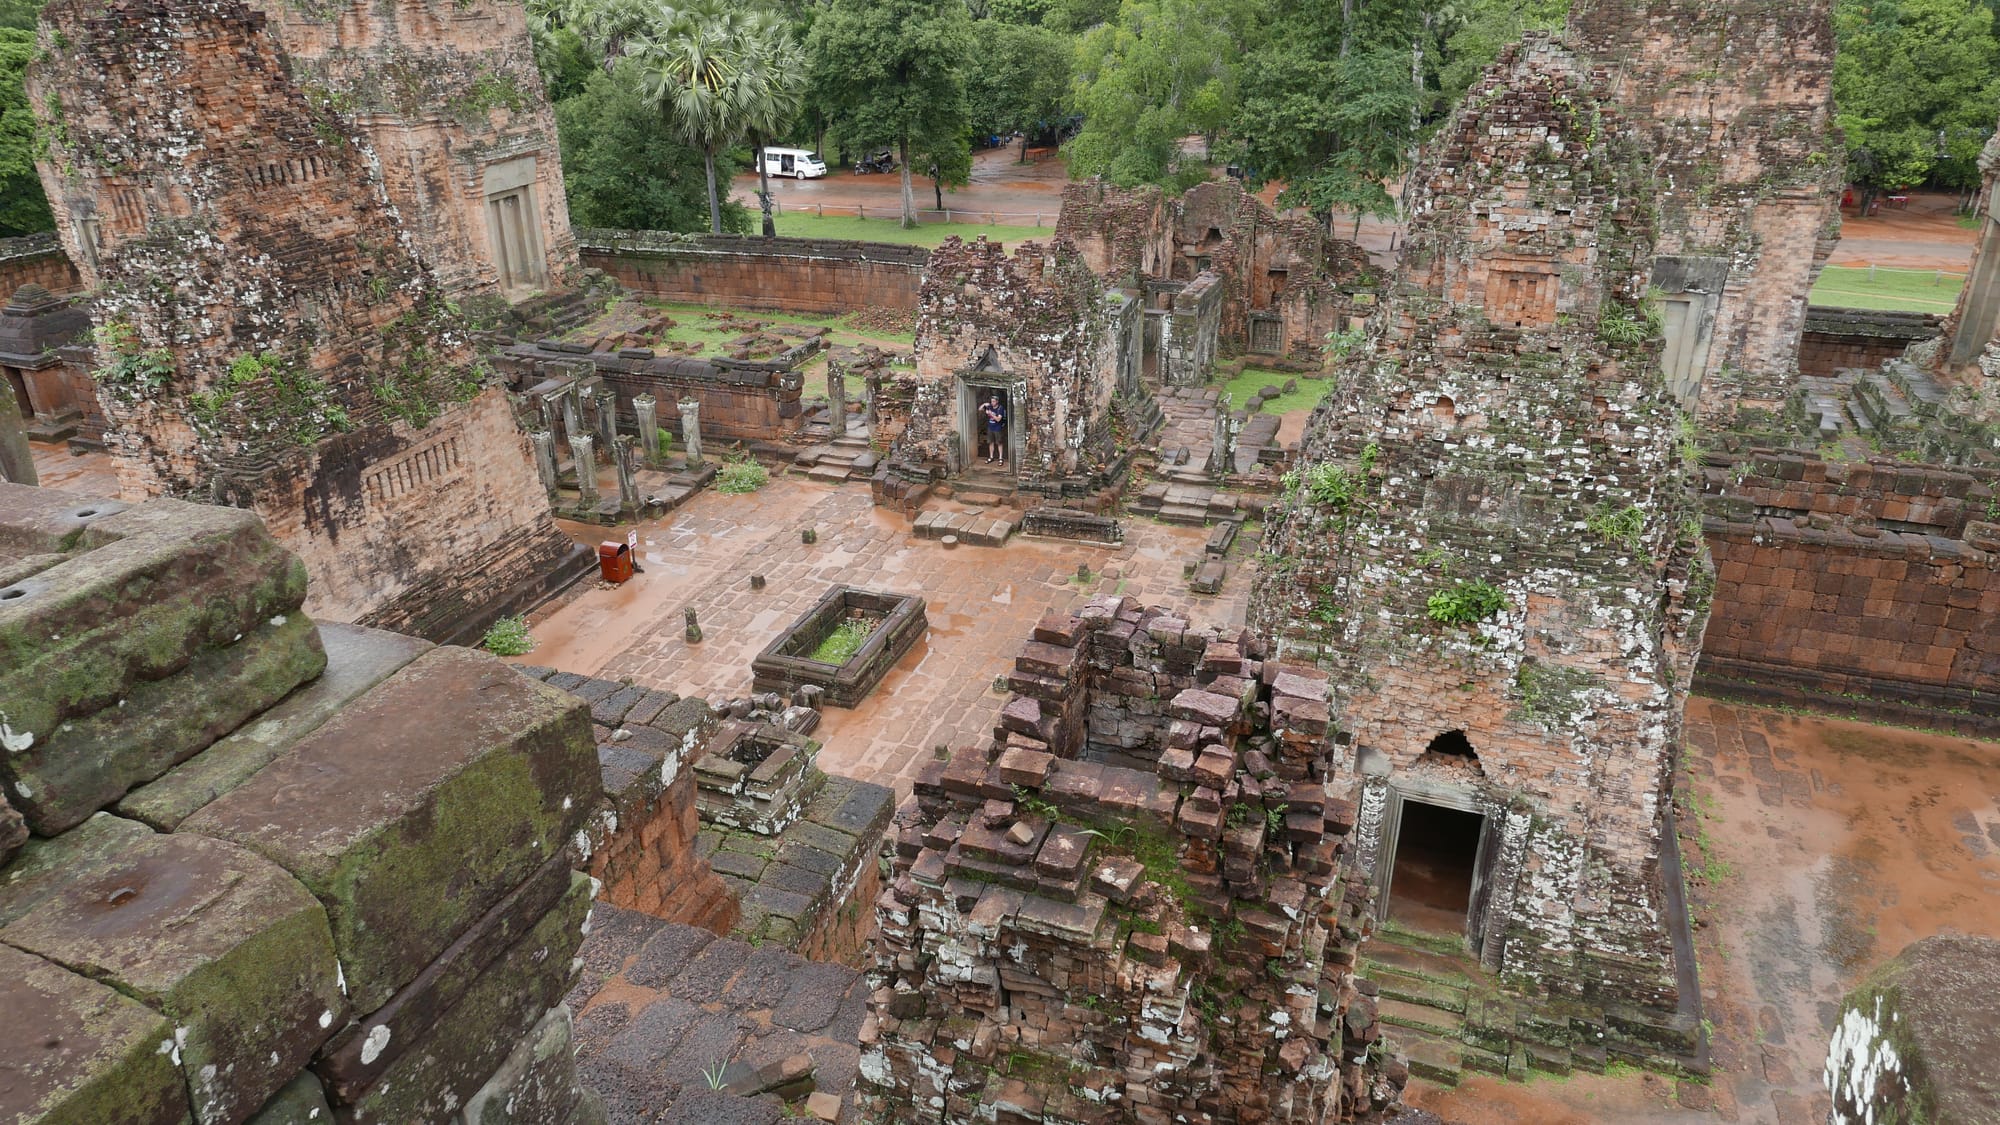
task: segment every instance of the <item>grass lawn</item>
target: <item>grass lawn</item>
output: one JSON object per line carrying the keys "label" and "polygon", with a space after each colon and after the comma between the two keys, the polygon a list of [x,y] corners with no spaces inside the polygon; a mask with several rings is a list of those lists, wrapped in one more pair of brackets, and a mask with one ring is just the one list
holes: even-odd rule
{"label": "grass lawn", "polygon": [[1282,414],[1311,409],[1334,387],[1334,380],[1327,378],[1310,379],[1298,374],[1258,369],[1246,366],[1242,373],[1216,386],[1231,395],[1232,409],[1242,409],[1259,388],[1270,385],[1282,388],[1289,379],[1298,379],[1298,389],[1265,402],[1263,413]]}
{"label": "grass lawn", "polygon": [[779,236],[857,240],[935,247],[954,234],[970,242],[981,236],[1009,243],[1035,239],[1047,240],[1053,236],[1053,226],[1046,227],[952,223],[923,224],[913,229],[902,229],[894,218],[864,219],[847,216],[819,216],[804,212],[787,212],[777,216],[775,222]]}
{"label": "grass lawn", "polygon": [[1963,277],[1929,271],[1873,270],[1867,268],[1829,267],[1824,269],[1809,298],[1811,304],[1855,308],[1946,313],[1953,308],[1963,283]]}

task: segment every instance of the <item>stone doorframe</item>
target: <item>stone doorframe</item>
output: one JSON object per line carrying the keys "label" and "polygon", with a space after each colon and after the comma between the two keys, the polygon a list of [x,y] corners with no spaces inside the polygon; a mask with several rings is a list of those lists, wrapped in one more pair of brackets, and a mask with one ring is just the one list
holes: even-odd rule
{"label": "stone doorframe", "polygon": [[1484,965],[1497,967],[1503,942],[1506,895],[1496,897],[1493,890],[1507,881],[1501,869],[1514,865],[1501,863],[1504,847],[1503,831],[1507,810],[1476,791],[1419,779],[1395,780],[1380,779],[1370,782],[1371,795],[1380,810],[1375,839],[1363,842],[1364,851],[1375,856],[1371,879],[1375,892],[1374,909],[1377,921],[1387,922],[1394,871],[1405,806],[1413,802],[1479,815],[1482,821],[1466,918],[1466,937]]}
{"label": "stone doorframe", "polygon": [[958,469],[962,472],[984,462],[977,462],[983,424],[977,414],[977,406],[991,392],[1001,392],[1005,403],[1008,458],[1006,472],[1018,475],[1025,446],[1025,431],[1021,414],[1026,382],[1020,377],[994,370],[976,370],[957,375],[958,427],[963,462]]}

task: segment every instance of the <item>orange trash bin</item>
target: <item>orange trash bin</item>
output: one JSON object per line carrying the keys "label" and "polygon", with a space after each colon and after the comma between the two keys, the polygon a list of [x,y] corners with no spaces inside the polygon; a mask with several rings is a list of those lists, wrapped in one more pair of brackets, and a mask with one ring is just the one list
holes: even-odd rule
{"label": "orange trash bin", "polygon": [[597,552],[601,576],[605,581],[621,585],[633,576],[633,561],[630,549],[625,542],[605,541],[600,543]]}

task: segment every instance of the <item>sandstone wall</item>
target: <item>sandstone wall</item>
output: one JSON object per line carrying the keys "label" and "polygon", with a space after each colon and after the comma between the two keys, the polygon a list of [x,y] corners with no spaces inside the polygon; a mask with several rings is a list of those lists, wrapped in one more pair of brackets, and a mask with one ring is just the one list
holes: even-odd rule
{"label": "sandstone wall", "polygon": [[1705,533],[1717,565],[1714,607],[1699,670],[1701,691],[1990,734],[2000,723],[2000,642],[1993,626],[2000,609],[2000,531],[1990,520],[1991,484],[1966,473],[1887,462],[1849,465],[1786,454],[1755,456],[1738,483],[1713,473]]}
{"label": "sandstone wall", "polygon": [[692,239],[657,232],[590,230],[579,232],[583,265],[605,271],[631,292],[674,302],[807,313],[832,313],[864,308],[916,309],[922,269],[931,252],[918,247],[848,241],[704,236]]}
{"label": "sandstone wall", "polygon": [[1936,314],[1816,307],[1810,307],[1799,349],[1799,369],[1802,376],[1830,377],[1843,370],[1876,370],[1889,360],[1900,358],[1909,345],[1937,337],[1941,331],[1941,318]]}

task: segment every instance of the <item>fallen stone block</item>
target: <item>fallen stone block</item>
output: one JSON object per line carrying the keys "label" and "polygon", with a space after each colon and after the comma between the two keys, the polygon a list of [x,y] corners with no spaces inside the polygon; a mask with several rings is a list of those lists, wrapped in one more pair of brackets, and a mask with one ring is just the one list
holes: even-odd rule
{"label": "fallen stone block", "polygon": [[569,1122],[579,1106],[591,1103],[595,1096],[586,1091],[578,1079],[573,1038],[573,1021],[567,1005],[557,1004],[517,1044],[490,1079],[467,1101],[463,1111],[464,1125],[538,1125]]}

